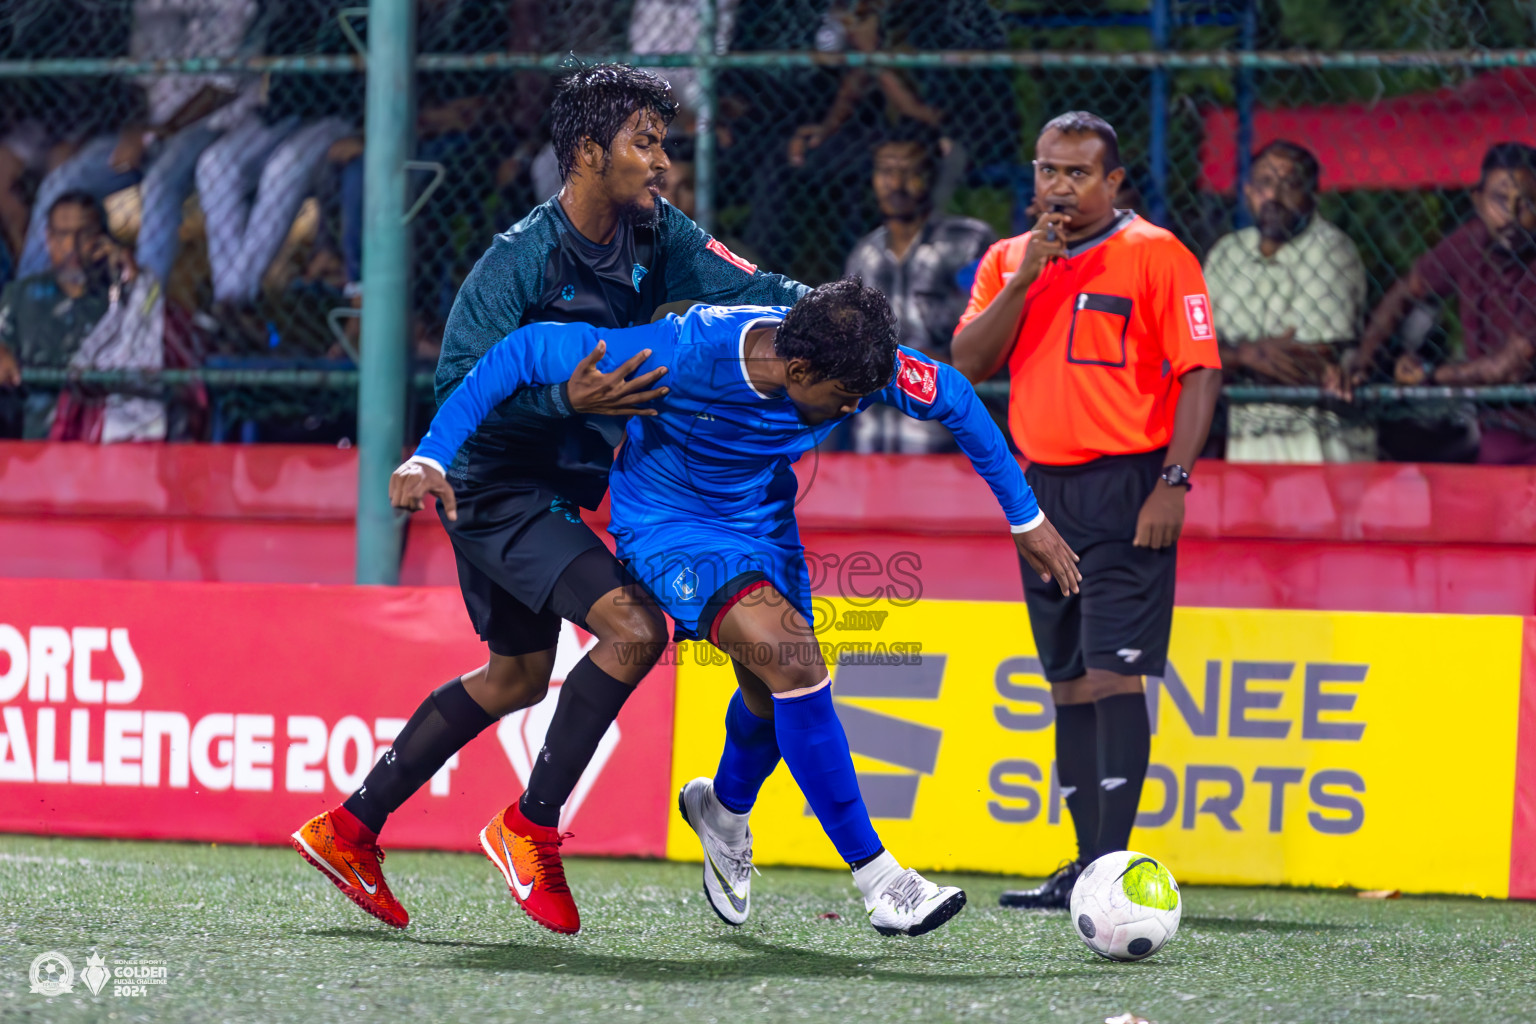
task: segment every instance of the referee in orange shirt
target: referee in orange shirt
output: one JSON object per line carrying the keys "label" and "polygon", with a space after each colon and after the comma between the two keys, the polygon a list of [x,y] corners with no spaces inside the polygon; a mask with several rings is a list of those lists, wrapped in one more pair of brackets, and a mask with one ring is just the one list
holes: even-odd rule
{"label": "referee in orange shirt", "polygon": [[1123,175],[1115,129],[1094,114],[1073,111],[1048,122],[1036,142],[1036,199],[1044,211],[1031,232],[992,245],[978,267],[970,302],[952,340],[953,365],[973,381],[985,380],[1007,364],[1011,381],[1009,419],[1012,436],[1031,464],[1026,474],[1043,509],[1081,559],[1081,593],[1067,596],[1023,567],[1027,611],[1055,707],[1057,777],[1074,823],[1079,853],[1037,890],[1004,892],[1004,907],[1065,907],[1080,869],[1102,854],[1127,848],[1147,768],[1150,742],[1143,676],[1163,674],[1174,605],[1176,544],[1183,522],[1191,468],[1206,439],[1220,388],[1220,361],[1200,262],[1169,232],[1112,205]]}

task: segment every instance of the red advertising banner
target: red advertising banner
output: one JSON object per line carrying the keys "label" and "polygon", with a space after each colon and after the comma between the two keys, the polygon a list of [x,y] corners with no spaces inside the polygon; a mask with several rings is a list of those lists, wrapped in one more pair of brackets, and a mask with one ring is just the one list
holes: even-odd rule
{"label": "red advertising banner", "polygon": [[[337,803],[357,786],[429,690],[482,663],[485,656],[454,589],[159,582],[8,580],[0,584],[0,831],[277,844],[311,816]],[[566,809],[570,853],[664,856],[670,793],[674,669],[663,665],[641,685],[603,741]],[[537,706],[509,715],[466,747],[391,818],[384,834],[385,846],[474,850],[484,822],[521,792],[553,712],[559,682],[593,640],[565,626],[550,694]]]}

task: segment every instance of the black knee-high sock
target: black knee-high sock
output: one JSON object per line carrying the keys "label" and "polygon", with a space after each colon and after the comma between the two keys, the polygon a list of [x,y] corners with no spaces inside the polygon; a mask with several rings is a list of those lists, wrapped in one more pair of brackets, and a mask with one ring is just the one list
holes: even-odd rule
{"label": "black knee-high sock", "polygon": [[1056,706],[1055,747],[1058,779],[1073,822],[1078,846],[1078,863],[1085,865],[1095,858],[1100,825],[1100,815],[1097,782],[1099,735],[1095,705],[1091,703]]}
{"label": "black knee-high sock", "polygon": [[604,672],[588,657],[583,658],[571,671],[560,688],[560,694],[545,740],[520,803],[523,814],[533,823],[550,827],[557,827],[561,810],[593,756],[603,736],[634,689]]}
{"label": "black knee-high sock", "polygon": [[1150,729],[1144,694],[1116,694],[1097,701],[1099,830],[1096,851],[1099,855],[1128,848],[1149,761]]}
{"label": "black knee-high sock", "polygon": [[466,691],[460,679],[455,679],[432,692],[415,711],[386,753],[367,775],[362,786],[343,803],[346,809],[376,833],[381,830],[387,817],[433,776],[452,755],[496,721]]}

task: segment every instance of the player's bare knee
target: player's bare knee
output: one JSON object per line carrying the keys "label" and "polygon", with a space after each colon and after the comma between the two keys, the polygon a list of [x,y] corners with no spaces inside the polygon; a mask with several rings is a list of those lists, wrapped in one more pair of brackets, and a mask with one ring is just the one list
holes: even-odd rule
{"label": "player's bare knee", "polygon": [[476,683],[472,685],[470,675],[464,678],[466,688],[488,713],[499,716],[534,705],[543,699],[547,693],[552,660],[551,652],[537,652],[531,655],[509,656],[492,655],[490,663],[472,675],[478,676]]}
{"label": "player's bare knee", "polygon": [[493,675],[488,678],[486,694],[495,705],[486,707],[488,713],[499,716],[537,704],[548,694],[548,679],[541,680],[524,677],[497,677]]}
{"label": "player's bare knee", "polygon": [[1057,706],[1092,703],[1094,698],[1086,676],[1081,676],[1074,679],[1050,684],[1053,702]]}
{"label": "player's bare knee", "polygon": [[1111,696],[1144,692],[1143,677],[1125,675],[1101,669],[1090,669],[1085,675],[1069,681],[1052,684],[1053,701],[1060,705],[1093,703]]}
{"label": "player's bare knee", "polygon": [[589,627],[600,641],[615,645],[622,645],[637,653],[634,661],[654,662],[664,649],[668,639],[664,619],[659,609],[649,602],[622,600],[595,606],[588,622]]}
{"label": "player's bare knee", "polygon": [[773,667],[772,671],[765,671],[765,667],[753,666],[776,695],[811,689],[819,685],[828,679],[828,673],[824,666],[816,666],[796,664],[786,664]]}

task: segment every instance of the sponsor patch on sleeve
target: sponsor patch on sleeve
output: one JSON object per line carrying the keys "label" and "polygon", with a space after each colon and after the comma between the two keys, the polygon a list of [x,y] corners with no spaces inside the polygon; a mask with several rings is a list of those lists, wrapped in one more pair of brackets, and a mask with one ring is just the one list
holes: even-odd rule
{"label": "sponsor patch on sleeve", "polygon": [[731,251],[719,240],[711,237],[706,246],[707,250],[749,274],[755,273],[758,269],[756,265],[739,256]]}
{"label": "sponsor patch on sleeve", "polygon": [[1207,340],[1214,337],[1209,301],[1205,294],[1184,295],[1183,301],[1191,337],[1197,340]]}
{"label": "sponsor patch on sleeve", "polygon": [[938,369],[936,365],[914,358],[903,352],[898,351],[898,366],[896,382],[899,389],[914,400],[927,405],[932,405],[937,396],[937,383]]}

